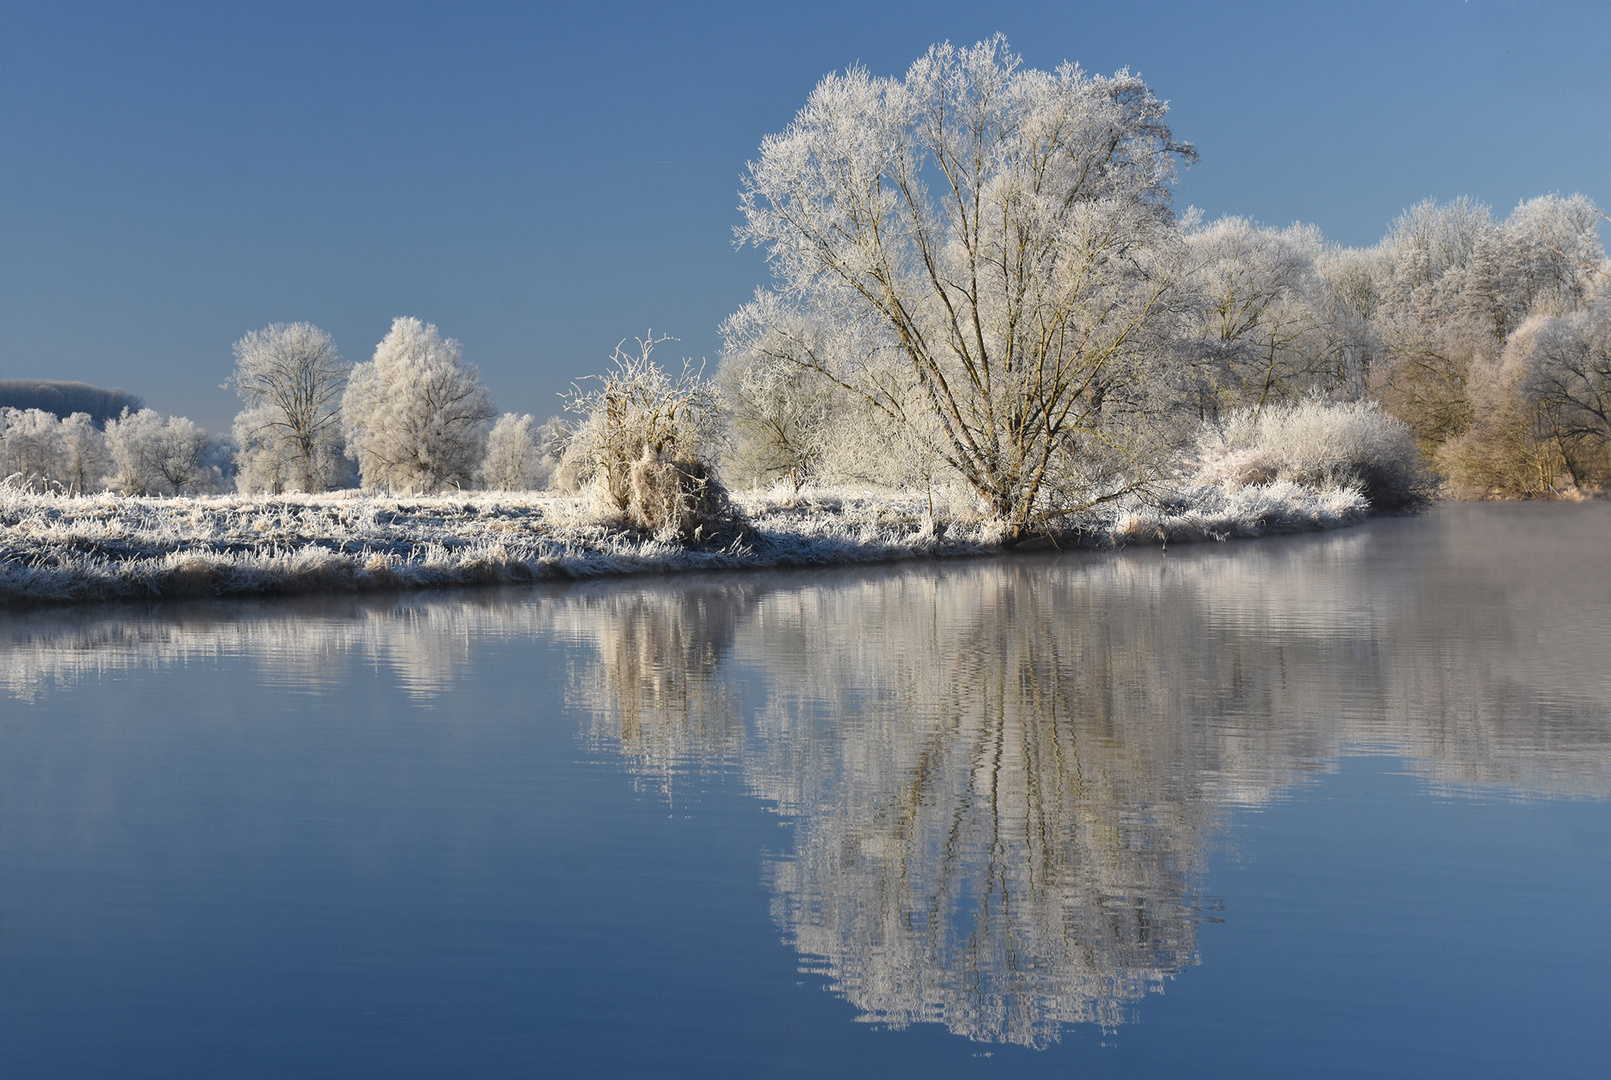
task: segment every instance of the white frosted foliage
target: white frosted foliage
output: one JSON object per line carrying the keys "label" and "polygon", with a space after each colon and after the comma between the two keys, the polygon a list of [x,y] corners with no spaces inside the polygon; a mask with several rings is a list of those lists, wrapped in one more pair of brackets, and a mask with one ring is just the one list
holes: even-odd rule
{"label": "white frosted foliage", "polygon": [[440,337],[436,327],[414,318],[397,318],[385,338],[377,345],[373,360],[353,367],[342,403],[342,425],[350,451],[357,460],[364,488],[398,491],[432,492],[472,485],[486,449],[488,426],[496,412],[474,366],[464,362],[458,342]]}

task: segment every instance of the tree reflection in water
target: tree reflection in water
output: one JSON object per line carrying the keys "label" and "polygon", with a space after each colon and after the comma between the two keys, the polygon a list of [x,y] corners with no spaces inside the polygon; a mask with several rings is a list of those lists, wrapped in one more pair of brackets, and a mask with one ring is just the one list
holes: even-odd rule
{"label": "tree reflection in water", "polygon": [[[869,1020],[899,1026],[931,1020],[976,1040],[1046,1045],[1069,1023],[1119,1024],[1146,991],[1193,962],[1205,852],[1227,807],[1262,804],[1353,752],[1402,753],[1441,790],[1498,789],[1511,796],[1611,795],[1611,681],[1595,659],[1606,618],[1553,595],[1546,610],[1504,556],[1514,540],[1498,528],[1475,560],[1456,532],[1425,522],[1388,522],[1375,530],[1241,549],[977,563],[788,579],[764,589],[749,581],[644,589],[584,609],[601,660],[581,683],[596,737],[614,738],[634,770],[667,775],[694,762],[738,762],[751,790],[797,821],[793,852],[768,866],[775,918],[806,961]],[[1580,626],[1555,637],[1547,664],[1531,653],[1532,627],[1545,612],[1552,626]]]}
{"label": "tree reflection in water", "polygon": [[125,666],[177,664],[224,653],[249,656],[273,682],[316,685],[342,657],[386,668],[424,700],[484,678],[521,679],[524,670],[487,668],[476,642],[535,638],[581,648],[567,690],[588,744],[618,753],[631,775],[670,796],[691,774],[728,768],[795,825],[793,849],[767,866],[775,918],[804,960],[867,1019],[898,1026],[932,1020],[973,1039],[1045,1045],[1069,1023],[1120,1024],[1145,992],[1194,962],[1205,856],[1228,808],[1262,804],[1356,752],[1403,755],[1437,793],[1484,791],[1515,797],[1611,796],[1611,666],[1604,662],[1611,617],[1603,601],[1611,576],[1593,557],[1610,516],[1602,506],[1512,512],[1472,506],[1321,537],[1214,548],[906,566],[902,568],[639,581],[384,600],[183,606],[132,619],[126,607],[18,614],[0,624],[0,655],[11,694],[21,698]]}

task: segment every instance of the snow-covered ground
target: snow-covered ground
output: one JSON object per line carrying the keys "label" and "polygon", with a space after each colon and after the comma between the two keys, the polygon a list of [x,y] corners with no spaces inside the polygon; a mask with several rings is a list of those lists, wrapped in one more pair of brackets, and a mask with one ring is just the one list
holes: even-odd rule
{"label": "snow-covered ground", "polygon": [[[0,603],[83,601],[162,596],[335,592],[495,583],[652,572],[890,561],[909,558],[984,554],[1001,550],[999,526],[966,515],[930,517],[926,495],[843,489],[739,493],[733,501],[747,516],[750,528],[725,540],[692,548],[595,523],[583,499],[546,494],[468,493],[456,496],[400,497],[348,492],[320,495],[143,498],[104,494],[81,496],[39,493],[0,484]],[[1280,482],[1242,487],[1192,487],[1159,506],[1138,500],[1111,504],[1083,519],[1058,543],[1091,546],[1168,541],[1216,540],[1338,527],[1364,519],[1369,503],[1353,489],[1318,489]]]}

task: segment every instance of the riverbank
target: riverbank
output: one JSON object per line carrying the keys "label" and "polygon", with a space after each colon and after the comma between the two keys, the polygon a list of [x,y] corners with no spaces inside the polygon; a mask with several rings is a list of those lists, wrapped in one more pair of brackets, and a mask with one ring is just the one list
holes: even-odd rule
{"label": "riverbank", "polygon": [[[592,522],[583,499],[536,493],[474,492],[456,496],[400,497],[348,492],[319,495],[142,498],[103,494],[73,497],[0,486],[0,604],[65,603],[137,598],[377,591],[682,571],[864,563],[1001,553],[1000,526],[964,515],[930,514],[926,495],[844,489],[739,494],[733,500],[748,521],[747,529],[719,542],[691,547]],[[1191,487],[1161,505],[1128,500],[1097,509],[1055,538],[1057,546],[1105,547],[1141,543],[1223,540],[1342,527],[1365,519],[1370,504],[1356,491],[1276,483],[1241,487]]]}

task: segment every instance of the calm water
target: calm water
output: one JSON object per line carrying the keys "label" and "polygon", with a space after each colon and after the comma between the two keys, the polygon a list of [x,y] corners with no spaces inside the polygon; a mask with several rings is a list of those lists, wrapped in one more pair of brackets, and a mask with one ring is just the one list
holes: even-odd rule
{"label": "calm water", "polygon": [[836,571],[652,580],[363,600],[182,604],[0,614],[0,1077],[1057,1076],[1606,1076],[1611,1032],[1611,506],[1456,506],[1336,534],[1229,545]]}

